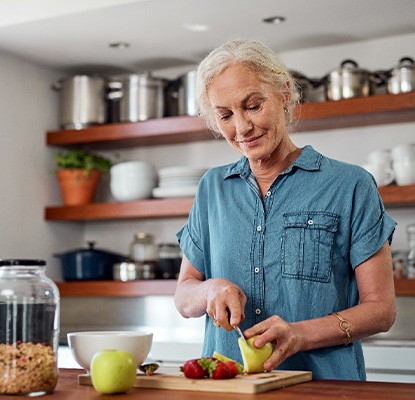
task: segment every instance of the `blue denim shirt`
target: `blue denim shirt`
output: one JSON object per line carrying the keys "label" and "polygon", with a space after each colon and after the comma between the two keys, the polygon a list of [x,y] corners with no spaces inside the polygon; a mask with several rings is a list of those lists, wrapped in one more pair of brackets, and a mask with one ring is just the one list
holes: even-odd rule
{"label": "blue denim shirt", "polygon": [[[188,221],[177,234],[183,252],[192,264],[206,279],[219,277],[228,279],[241,287],[247,296],[246,319],[239,325],[243,330],[273,315],[278,315],[289,322],[318,318],[357,305],[359,298],[354,270],[361,263],[377,252],[387,240],[391,239],[396,224],[385,211],[373,177],[361,167],[337,161],[323,156],[307,145],[291,166],[277,176],[266,195],[262,197],[247,160],[244,156],[236,163],[209,170],[201,180]],[[297,353],[278,366],[278,369],[311,370],[314,378],[365,380],[365,369],[361,343],[357,341],[347,346],[338,346]],[[215,351],[242,362],[235,332],[214,327],[211,319],[206,317],[203,355],[210,356]]]}

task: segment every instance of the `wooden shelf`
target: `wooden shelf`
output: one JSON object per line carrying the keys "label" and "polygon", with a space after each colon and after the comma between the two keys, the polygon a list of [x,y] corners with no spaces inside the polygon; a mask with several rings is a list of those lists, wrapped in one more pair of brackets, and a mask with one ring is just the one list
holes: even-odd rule
{"label": "wooden shelf", "polygon": [[206,125],[202,119],[198,117],[172,117],[157,119],[134,123],[122,123],[98,125],[92,126],[79,130],[70,130],[48,131],[46,137],[46,144],[50,146],[85,147],[91,147],[105,149],[164,144],[173,144],[199,141],[215,139],[214,134],[207,129]]}
{"label": "wooden shelf", "polygon": [[128,282],[116,281],[83,281],[61,282],[56,283],[58,287],[61,297],[72,297],[76,296],[83,297],[83,296],[90,297],[98,296],[113,297],[136,297],[156,295],[174,295],[177,283],[177,280],[137,280]]}
{"label": "wooden shelf", "polygon": [[414,297],[415,295],[415,279],[395,279],[395,292],[396,296],[407,296]]}
{"label": "wooden shelf", "polygon": [[320,130],[325,130],[352,127],[365,126],[415,121],[415,92],[396,94],[378,95],[343,100],[311,103],[306,103],[299,106],[297,110],[298,123],[293,131],[302,132]]}
{"label": "wooden shelf", "polygon": [[[80,206],[53,206],[45,208],[45,220],[66,221],[107,220],[112,219],[134,219],[187,217],[193,203],[193,197],[189,198],[153,199],[131,202],[96,203]],[[415,185],[407,186],[397,186],[393,185],[379,188],[380,193],[386,207],[407,207],[415,205]]]}
{"label": "wooden shelf", "polygon": [[132,202],[95,203],[79,206],[61,206],[47,207],[45,210],[45,220],[71,221],[92,220],[125,219],[132,219],[187,217],[193,203],[193,197],[190,198],[159,199],[143,200]]}
{"label": "wooden shelf", "polygon": [[[89,281],[57,282],[61,297],[92,297],[96,296],[115,297],[135,297],[155,295],[174,295],[177,283],[176,280],[139,280],[135,281],[124,282],[116,281]],[[415,280],[403,279],[395,280],[395,290],[396,296],[415,296]]]}
{"label": "wooden shelf", "polygon": [[[138,146],[181,143],[215,139],[214,135],[207,128],[203,120],[198,117],[191,117],[184,116],[156,119],[134,123],[123,123],[98,125],[79,130],[65,130],[49,131],[46,136],[46,143],[50,146],[90,147],[108,149]],[[380,95],[335,101],[308,103],[302,104],[297,107],[296,113],[298,121],[293,131],[300,132],[393,123],[415,121],[415,92],[394,95]]]}
{"label": "wooden shelf", "polygon": [[401,186],[393,185],[388,186],[379,187],[379,192],[386,207],[411,207],[415,206],[415,185]]}

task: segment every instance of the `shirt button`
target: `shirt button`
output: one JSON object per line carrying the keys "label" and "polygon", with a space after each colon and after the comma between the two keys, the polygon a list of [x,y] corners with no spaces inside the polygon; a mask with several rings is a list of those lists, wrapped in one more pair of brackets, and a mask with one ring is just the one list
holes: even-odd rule
{"label": "shirt button", "polygon": [[313,225],[314,221],[311,219],[307,221],[308,226],[309,225]]}
{"label": "shirt button", "polygon": [[254,270],[255,273],[258,273],[260,271],[259,267],[255,267]]}
{"label": "shirt button", "polygon": [[256,309],[255,312],[258,316],[261,312],[261,310],[260,309]]}
{"label": "shirt button", "polygon": [[271,191],[268,191],[266,194],[267,197],[270,197],[271,195]]}
{"label": "shirt button", "polygon": [[256,228],[259,233],[262,229],[263,228],[259,225],[258,224],[257,228]]}

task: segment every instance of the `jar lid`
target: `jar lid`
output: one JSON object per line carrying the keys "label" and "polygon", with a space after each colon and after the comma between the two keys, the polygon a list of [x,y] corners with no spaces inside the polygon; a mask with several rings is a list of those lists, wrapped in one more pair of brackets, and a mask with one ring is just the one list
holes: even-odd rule
{"label": "jar lid", "polygon": [[46,261],[38,259],[0,259],[0,266],[42,266],[46,265]]}

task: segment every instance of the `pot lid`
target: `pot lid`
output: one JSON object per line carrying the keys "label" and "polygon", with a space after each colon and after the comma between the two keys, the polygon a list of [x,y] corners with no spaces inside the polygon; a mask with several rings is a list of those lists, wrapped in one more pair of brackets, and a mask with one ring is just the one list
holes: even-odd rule
{"label": "pot lid", "polygon": [[355,72],[364,71],[363,69],[359,68],[359,66],[357,62],[351,59],[346,59],[341,62],[340,67],[335,70],[340,72],[343,71],[353,71]]}
{"label": "pot lid", "polygon": [[96,249],[95,246],[96,245],[95,241],[88,241],[87,243],[88,247],[86,248],[75,249],[64,252],[63,253],[55,254],[56,257],[66,256],[67,255],[77,253],[84,253],[89,254],[87,253],[115,256],[123,258],[124,256],[120,254],[106,250],[100,249]]}

